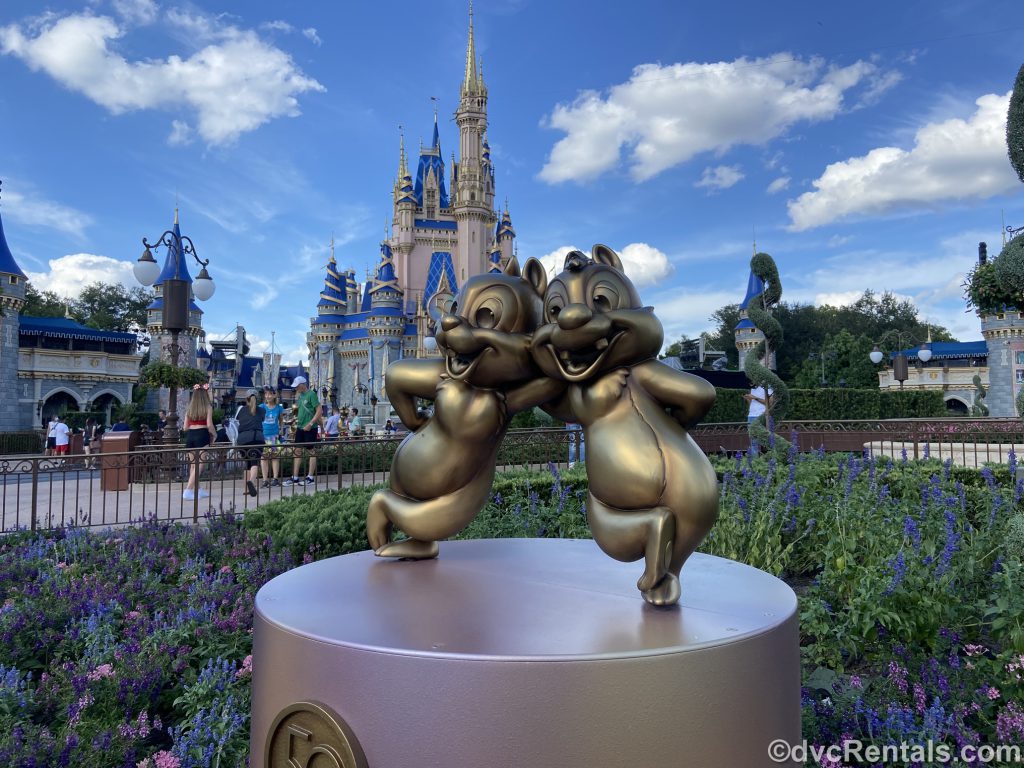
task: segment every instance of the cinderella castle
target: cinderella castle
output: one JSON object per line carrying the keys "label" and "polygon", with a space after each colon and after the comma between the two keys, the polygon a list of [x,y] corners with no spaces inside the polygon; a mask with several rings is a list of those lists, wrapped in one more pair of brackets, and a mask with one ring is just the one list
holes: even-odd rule
{"label": "cinderella castle", "polygon": [[387,417],[382,375],[392,360],[431,355],[429,299],[437,293],[456,293],[465,279],[483,272],[500,270],[512,256],[515,234],[507,207],[500,215],[495,208],[495,174],[486,133],[488,93],[475,47],[471,7],[464,74],[455,118],[459,131],[459,158],[453,156],[446,170],[435,111],[431,144],[420,147],[414,175],[409,169],[403,136],[400,140],[398,171],[393,187],[391,235],[382,243],[379,262],[372,276],[360,286],[353,269],[339,269],[332,251],[308,337],[310,385],[336,405],[354,405],[377,422]]}

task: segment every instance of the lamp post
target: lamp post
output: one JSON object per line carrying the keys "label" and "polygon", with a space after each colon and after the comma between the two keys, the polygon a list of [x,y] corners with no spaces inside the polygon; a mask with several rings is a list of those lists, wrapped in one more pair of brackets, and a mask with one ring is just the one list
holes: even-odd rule
{"label": "lamp post", "polygon": [[827,383],[825,369],[825,364],[826,360],[832,360],[836,358],[836,351],[831,349],[829,350],[823,350],[819,352],[812,352],[808,354],[808,360],[819,360],[821,367],[820,386],[825,387]]}
{"label": "lamp post", "polygon": [[[899,381],[901,391],[905,382],[909,376],[908,363],[906,355],[903,350],[906,345],[903,339],[909,339],[912,345],[919,343],[911,333],[893,329],[887,332],[874,344],[874,348],[869,354],[870,361],[878,366],[885,356],[880,347],[888,337],[895,336],[900,349],[893,359],[893,375],[895,380]],[[926,340],[922,342],[917,354],[918,359],[923,363],[927,363],[932,356],[930,330],[929,326]]]}
{"label": "lamp post", "polygon": [[[172,367],[177,368],[182,349],[179,344],[179,334],[189,328],[190,282],[192,294],[200,301],[205,301],[213,296],[215,285],[206,268],[210,261],[200,259],[190,238],[180,234],[176,212],[174,229],[165,231],[155,243],[150,244],[144,236],[142,240],[145,250],[133,268],[136,279],[144,286],[152,286],[163,274],[162,287],[162,328],[171,333],[171,341],[167,349]],[[164,443],[178,443],[177,387],[172,385],[169,389],[168,411],[164,433]],[[202,267],[194,282],[190,277],[184,255],[189,255]],[[151,248],[167,247],[167,258],[162,271],[153,256]]]}

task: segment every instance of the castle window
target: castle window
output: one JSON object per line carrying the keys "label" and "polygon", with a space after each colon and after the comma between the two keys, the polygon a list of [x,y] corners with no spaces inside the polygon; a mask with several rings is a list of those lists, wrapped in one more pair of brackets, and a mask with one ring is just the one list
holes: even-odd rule
{"label": "castle window", "polygon": [[17,285],[18,283],[18,277],[15,275],[10,275],[10,284],[13,285]]}

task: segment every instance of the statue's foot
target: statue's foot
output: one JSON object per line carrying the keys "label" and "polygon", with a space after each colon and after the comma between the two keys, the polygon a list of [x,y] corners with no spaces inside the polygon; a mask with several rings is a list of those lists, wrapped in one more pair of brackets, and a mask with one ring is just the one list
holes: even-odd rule
{"label": "statue's foot", "polygon": [[667,573],[653,588],[646,590],[642,590],[643,599],[650,604],[657,606],[667,606],[677,603],[681,595],[681,589],[678,577],[671,573]]}
{"label": "statue's foot", "polygon": [[663,527],[660,532],[659,540],[648,550],[653,556],[646,557],[645,570],[637,583],[637,587],[642,593],[650,590],[663,580],[667,573],[671,562],[673,542]]}
{"label": "statue's foot", "polygon": [[389,543],[374,550],[378,557],[419,560],[437,558],[439,551],[438,543],[434,541],[423,541],[411,538]]}
{"label": "statue's foot", "polygon": [[[376,493],[368,508],[366,524],[367,537],[370,548],[376,551],[390,543],[391,525],[384,511],[384,505],[379,502]],[[383,493],[378,490],[378,494]]]}

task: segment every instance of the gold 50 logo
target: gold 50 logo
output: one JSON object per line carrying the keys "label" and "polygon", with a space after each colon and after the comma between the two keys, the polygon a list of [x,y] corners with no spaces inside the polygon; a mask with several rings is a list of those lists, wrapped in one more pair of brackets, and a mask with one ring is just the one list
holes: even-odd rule
{"label": "gold 50 logo", "polygon": [[302,702],[291,705],[277,715],[271,727],[265,749],[264,766],[268,768],[368,768],[365,756],[350,727],[342,718],[325,706],[314,702]]}

